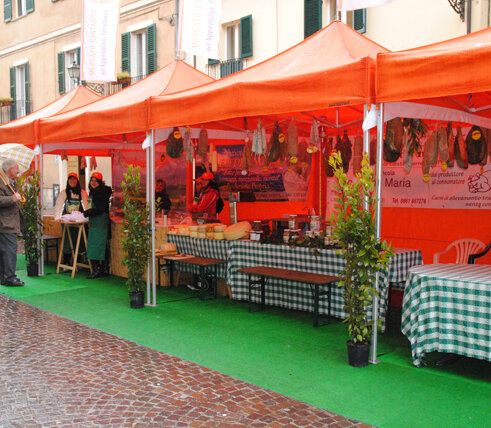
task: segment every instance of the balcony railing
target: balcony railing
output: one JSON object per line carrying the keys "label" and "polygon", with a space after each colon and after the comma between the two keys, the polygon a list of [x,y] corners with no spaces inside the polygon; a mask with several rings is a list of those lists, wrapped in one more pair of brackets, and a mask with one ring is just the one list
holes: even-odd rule
{"label": "balcony railing", "polygon": [[4,124],[10,121],[21,117],[26,115],[31,110],[30,106],[32,105],[32,101],[20,100],[15,100],[9,105],[0,106],[0,124]]}
{"label": "balcony railing", "polygon": [[207,64],[207,71],[209,76],[215,78],[215,79],[222,78],[226,76],[242,70],[246,66],[245,61],[241,57],[236,59],[232,59],[224,61],[217,62],[213,64]]}
{"label": "balcony railing", "polygon": [[91,82],[83,82],[84,85],[95,92],[104,97],[105,96],[113,94],[138,81],[142,79],[148,75],[141,75],[139,76],[132,76],[129,83],[105,82],[101,83]]}

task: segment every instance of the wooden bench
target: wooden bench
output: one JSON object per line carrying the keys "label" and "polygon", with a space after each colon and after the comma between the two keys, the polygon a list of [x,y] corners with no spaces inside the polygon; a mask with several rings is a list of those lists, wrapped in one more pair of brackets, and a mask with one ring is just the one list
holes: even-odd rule
{"label": "wooden bench", "polygon": [[173,287],[173,275],[175,262],[190,264],[198,267],[201,284],[200,300],[206,300],[209,295],[216,299],[217,297],[217,266],[226,262],[226,260],[201,257],[190,255],[162,255],[158,258],[165,260],[169,265],[170,286]]}
{"label": "wooden bench", "polygon": [[[246,268],[239,268],[238,271],[249,275],[249,312],[252,312],[252,289],[259,285],[261,294],[260,310],[264,310],[265,306],[265,279],[270,278],[281,279],[309,284],[313,295],[314,305],[314,311],[313,326],[318,328],[319,324],[319,301],[321,297],[327,296],[328,302],[328,320],[326,324],[330,323],[331,307],[331,287],[333,283],[339,281],[340,277],[293,270],[276,268],[264,266],[254,266]],[[260,280],[253,280],[252,276],[260,276]],[[327,290],[320,289],[327,286]]]}

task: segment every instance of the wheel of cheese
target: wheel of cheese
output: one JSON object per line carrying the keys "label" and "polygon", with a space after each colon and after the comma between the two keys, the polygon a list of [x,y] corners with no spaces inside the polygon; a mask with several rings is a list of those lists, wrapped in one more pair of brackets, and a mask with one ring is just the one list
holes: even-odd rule
{"label": "wheel of cheese", "polygon": [[194,231],[195,232],[191,231],[190,230],[189,236],[192,238],[198,238],[198,232]]}
{"label": "wheel of cheese", "polygon": [[218,224],[220,225],[216,225],[215,224],[214,229],[215,234],[216,232],[223,233],[227,227],[226,225]]}
{"label": "wheel of cheese", "polygon": [[198,226],[196,225],[193,225],[189,226],[190,233],[191,232],[198,232]]}
{"label": "wheel of cheese", "polygon": [[176,252],[177,250],[176,245],[173,243],[163,243],[161,246],[161,250],[164,252],[168,253],[172,252]]}
{"label": "wheel of cheese", "polygon": [[206,233],[204,232],[198,232],[198,238],[206,239],[204,238],[206,238]]}
{"label": "wheel of cheese", "polygon": [[224,238],[224,233],[222,232],[215,232],[214,235],[214,239],[217,240],[223,240]]}
{"label": "wheel of cheese", "polygon": [[245,238],[249,235],[251,228],[250,222],[244,221],[243,222],[239,222],[230,226],[225,229],[224,234],[225,239],[230,240],[235,240]]}
{"label": "wheel of cheese", "polygon": [[205,225],[199,225],[198,228],[198,233],[206,233],[206,229],[207,230]]}

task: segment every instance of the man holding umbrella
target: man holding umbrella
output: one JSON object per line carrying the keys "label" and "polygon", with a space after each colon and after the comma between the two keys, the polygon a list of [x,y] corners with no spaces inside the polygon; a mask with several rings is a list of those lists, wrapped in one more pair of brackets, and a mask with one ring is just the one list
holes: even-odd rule
{"label": "man holding umbrella", "polygon": [[15,160],[7,159],[1,164],[2,172],[0,182],[0,277],[1,285],[8,286],[22,286],[25,284],[15,275],[17,256],[17,236],[20,234],[23,227],[23,221],[21,211],[21,195],[17,192],[16,179],[19,173],[19,166]]}

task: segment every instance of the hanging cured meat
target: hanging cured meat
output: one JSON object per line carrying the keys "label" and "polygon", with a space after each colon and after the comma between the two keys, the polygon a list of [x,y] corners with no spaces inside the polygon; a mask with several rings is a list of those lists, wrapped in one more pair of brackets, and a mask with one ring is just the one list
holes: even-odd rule
{"label": "hanging cured meat", "polygon": [[373,137],[370,142],[370,165],[374,165],[376,164],[377,150],[377,138],[375,137]]}
{"label": "hanging cured meat", "polygon": [[435,131],[430,134],[425,143],[423,155],[422,169],[423,171],[423,181],[428,182],[430,178],[429,173],[432,167],[437,164],[438,156],[438,149],[437,132]]}
{"label": "hanging cured meat", "polygon": [[266,133],[261,120],[259,120],[256,130],[254,131],[252,145],[252,153],[258,155],[262,155],[266,154],[267,148],[267,144]]}
{"label": "hanging cured meat", "polygon": [[97,161],[95,156],[93,154],[90,159],[90,169],[92,170],[96,170],[97,168]]}
{"label": "hanging cured meat", "polygon": [[468,159],[469,164],[474,165],[476,164],[485,165],[487,161],[487,142],[482,129],[477,126],[473,126],[470,130],[465,140]]}
{"label": "hanging cured meat", "polygon": [[[329,163],[329,159],[333,151],[333,139],[334,138],[330,137],[323,152],[322,159],[323,167],[325,172],[328,177],[333,177],[334,175],[334,170],[330,164]],[[338,138],[339,140],[339,135]]]}
{"label": "hanging cured meat", "polygon": [[438,154],[442,163],[441,168],[444,172],[447,168],[447,163],[449,159],[448,140],[446,129],[442,126],[439,126],[437,133],[437,142]]}
{"label": "hanging cured meat", "polygon": [[83,155],[80,159],[80,169],[86,169],[87,167],[87,163],[85,155],[84,157]]}
{"label": "hanging cured meat", "polygon": [[244,176],[246,172],[253,166],[252,149],[252,143],[251,141],[247,141],[244,146],[243,156],[242,161],[242,173]]}
{"label": "hanging cured meat", "polygon": [[169,135],[167,141],[166,147],[166,151],[168,156],[175,159],[180,157],[183,151],[183,139],[178,127],[174,127],[173,131]]}
{"label": "hanging cured meat", "polygon": [[284,152],[284,135],[282,132],[278,122],[275,122],[274,128],[270,138],[268,157],[269,162],[275,162],[281,158],[283,160]]}
{"label": "hanging cured meat", "polygon": [[404,132],[401,119],[399,118],[395,118],[387,121],[384,143],[384,159],[388,162],[395,162],[400,156],[403,146],[403,140]]}
{"label": "hanging cured meat", "polygon": [[446,130],[447,132],[448,151],[449,155],[447,165],[449,168],[453,168],[455,160],[455,151],[454,144],[455,138],[453,134],[452,127],[452,122],[448,122]]}
{"label": "hanging cured meat", "polygon": [[199,135],[198,150],[198,154],[204,159],[206,156],[209,148],[208,147],[208,134],[206,129],[202,128]]}
{"label": "hanging cured meat", "polygon": [[413,159],[413,155],[410,150],[411,146],[409,143],[409,138],[407,134],[404,134],[404,138],[403,151],[402,153],[404,165],[403,167],[405,172],[409,174],[412,168]]}
{"label": "hanging cured meat", "polygon": [[459,167],[463,169],[468,169],[468,159],[467,152],[464,139],[462,133],[461,127],[459,125],[457,128],[457,133],[455,138],[454,147],[455,158]]}
{"label": "hanging cured meat", "polygon": [[287,139],[286,145],[288,160],[292,165],[298,162],[298,131],[294,121],[292,120],[288,127],[286,141]]}
{"label": "hanging cured meat", "polygon": [[318,151],[320,146],[319,125],[317,119],[314,118],[310,131],[310,143],[308,147],[307,148],[307,152],[310,153],[314,153]]}
{"label": "hanging cured meat", "polygon": [[345,128],[342,139],[338,135],[335,149],[341,153],[343,167],[343,171],[346,173],[349,169],[349,163],[351,159],[352,155],[352,146],[347,134],[347,130]]}
{"label": "hanging cured meat", "polygon": [[353,169],[354,173],[357,173],[361,171],[361,165],[363,157],[363,137],[358,135],[356,135],[354,140],[353,149]]}
{"label": "hanging cured meat", "polygon": [[188,162],[192,162],[194,157],[194,147],[191,138],[190,132],[190,128],[186,126],[183,141],[183,145],[184,149],[186,152],[186,161]]}

